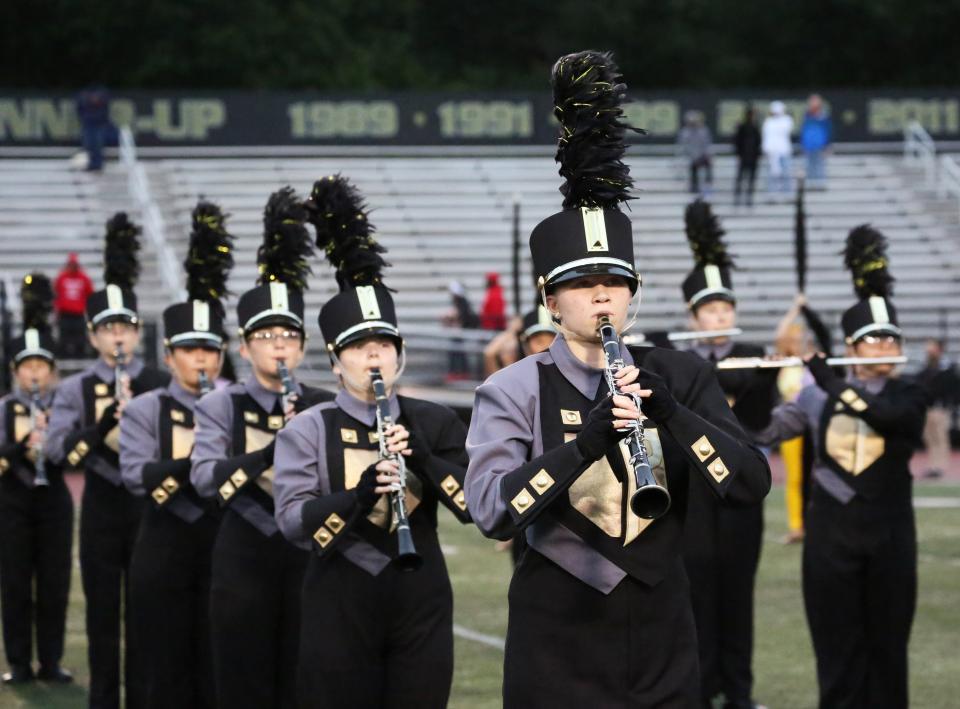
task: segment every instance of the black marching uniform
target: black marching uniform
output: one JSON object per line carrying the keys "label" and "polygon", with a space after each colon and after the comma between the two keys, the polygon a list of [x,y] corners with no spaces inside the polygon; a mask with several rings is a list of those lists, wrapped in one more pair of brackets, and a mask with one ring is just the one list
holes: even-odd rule
{"label": "black marching uniform", "polygon": [[[199,395],[172,381],[167,388],[154,390],[129,402],[120,424],[121,470],[124,484],[131,493],[147,501],[131,567],[132,603],[140,642],[147,707],[208,708],[215,706],[210,648],[209,615],[211,554],[220,512],[214,502],[200,498],[189,482],[190,456],[194,442],[193,412]],[[218,298],[224,294],[232,259],[232,238],[223,227],[224,217],[216,205],[201,201],[192,214],[193,227],[185,265],[189,300],[169,306],[163,313],[165,345],[168,350],[199,347],[220,352],[225,342],[222,304]]]}
{"label": "black marching uniform", "polygon": [[[926,408],[925,392],[914,383],[891,377],[841,378],[819,357],[809,363],[817,384],[803,389],[796,401],[776,407],[770,427],[762,433],[766,444],[806,433],[814,443],[813,482],[806,515],[802,570],[805,608],[815,651],[821,709],[901,709],[908,706],[908,642],[916,605],[917,581],[917,554],[909,459],[920,444]],[[862,226],[848,236],[847,262],[853,269],[859,302],[844,313],[841,323],[848,345],[868,336],[901,336],[894,307],[888,296],[890,279],[886,272],[885,239],[873,230]]]}
{"label": "black marching uniform", "polygon": [[[130,564],[143,509],[142,502],[123,487],[119,467],[119,428],[115,413],[115,370],[102,359],[82,372],[65,379],[57,389],[50,420],[48,438],[50,457],[55,463],[85,471],[80,524],[80,566],[86,602],[86,620],[90,674],[90,707],[111,709],[120,706],[121,626],[123,622],[125,655],[124,672],[126,707],[139,707],[143,701],[142,678],[130,599]],[[89,328],[116,321],[139,325],[131,278],[119,286],[111,276],[109,259],[117,259],[123,248],[111,241],[111,235],[135,241],[136,230],[121,212],[109,222],[106,253],[108,286],[88,297],[87,314]],[[170,376],[146,365],[128,352],[128,360],[124,367],[134,396],[168,384]]]}
{"label": "black marching uniform", "polygon": [[[2,613],[4,647],[10,671],[4,681],[19,681],[33,678],[33,634],[35,625],[40,679],[52,678],[59,672],[64,646],[65,621],[70,581],[73,528],[73,502],[64,480],[61,467],[43,460],[42,475],[38,475],[37,462],[43,451],[29,449],[27,441],[35,425],[31,417],[35,395],[40,409],[46,414],[53,397],[53,391],[32,393],[19,390],[0,398],[0,602]],[[53,339],[42,323],[32,323],[28,315],[28,299],[24,293],[24,333],[11,343],[14,367],[31,357],[38,357],[55,367]],[[32,273],[24,283],[24,291],[45,281],[49,290],[49,280]]]}
{"label": "black marching uniform", "polygon": [[[673,497],[668,511],[657,519],[640,519],[628,505],[637,484],[624,439],[612,431],[612,405],[602,371],[578,360],[561,334],[547,352],[531,356],[493,375],[478,389],[467,445],[470,458],[465,487],[470,514],[486,535],[502,539],[524,529],[529,546],[513,576],[509,593],[510,609],[504,666],[504,707],[697,707],[699,702],[696,639],[681,549],[690,477],[700,478],[728,502],[758,502],[770,488],[769,469],[761,453],[749,444],[726,403],[710,367],[689,354],[655,348],[619,346],[622,360],[641,369],[637,382],[654,393],[644,401],[646,450],[656,483]],[[563,125],[559,156],[567,209],[542,221],[530,238],[535,274],[546,293],[558,284],[589,275],[619,275],[635,292],[640,280],[634,268],[631,222],[618,208],[631,184],[619,151],[611,151],[609,142],[624,134],[619,103],[625,88],[610,55],[586,52],[561,58],[554,67],[555,106]],[[577,169],[591,157],[609,160],[581,175]]]}
{"label": "black marching uniform", "polygon": [[[453,673],[453,594],[436,531],[438,500],[462,522],[469,522],[462,485],[466,469],[465,428],[452,409],[429,402],[390,394],[386,404],[393,422],[404,425],[411,434],[405,500],[410,532],[420,565],[413,571],[401,565],[410,558],[399,559],[397,524],[387,495],[373,493],[380,448],[376,403],[361,401],[342,388],[334,401],[311,408],[278,434],[275,485],[278,523],[288,539],[311,552],[303,585],[298,702],[303,709],[326,707],[441,709],[447,704]],[[321,244],[337,267],[342,290],[321,308],[319,325],[332,358],[350,344],[375,336],[393,339],[400,356],[402,343],[391,293],[380,284],[381,247],[373,241],[360,194],[339,175],[316,182],[309,203]],[[372,263],[361,262],[372,251]]]}
{"label": "black marching uniform", "polygon": [[[210,603],[213,669],[217,706],[225,708],[277,709],[296,706],[295,685],[300,624],[300,592],[307,553],[284,540],[274,520],[274,438],[286,423],[282,393],[265,388],[251,372],[246,381],[209,393],[194,408],[195,436],[190,481],[201,496],[216,500],[223,511],[213,548]],[[237,309],[243,338],[259,329],[279,325],[303,333],[303,280],[307,265],[300,255],[311,246],[303,210],[292,190],[286,188],[271,196],[265,212],[265,243],[258,254],[262,284],[242,294]],[[291,382],[299,410],[333,395]]]}

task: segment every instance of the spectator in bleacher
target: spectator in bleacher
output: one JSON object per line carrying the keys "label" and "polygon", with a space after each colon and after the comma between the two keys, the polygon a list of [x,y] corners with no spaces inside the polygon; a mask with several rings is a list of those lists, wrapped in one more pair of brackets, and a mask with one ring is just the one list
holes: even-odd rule
{"label": "spectator in bleacher", "polygon": [[492,272],[486,275],[486,291],[480,315],[480,325],[481,329],[503,331],[506,327],[506,309],[502,286],[499,282],[499,274]]}
{"label": "spectator in bleacher", "polygon": [[80,265],[76,253],[70,253],[64,267],[56,278],[54,286],[55,297],[54,308],[58,322],[61,356],[68,358],[78,358],[84,356],[86,348],[87,332],[85,317],[85,308],[88,296],[94,291],[92,281]]}
{"label": "spectator in bleacher", "polygon": [[[463,284],[455,280],[449,283],[448,288],[452,301],[452,306],[441,318],[443,325],[454,328],[467,329],[475,329],[479,327],[480,321],[469,302]],[[450,342],[451,348],[448,354],[448,369],[447,380],[461,380],[470,376],[467,355],[463,349],[463,340],[459,338],[451,338]]]}
{"label": "spectator in bleacher", "polygon": [[680,130],[677,140],[678,149],[686,158],[689,170],[689,191],[694,194],[700,194],[700,171],[704,170],[705,184],[703,194],[706,198],[712,185],[712,137],[709,129],[705,124],[703,114],[699,111],[691,110],[686,113],[684,119],[684,127]]}
{"label": "spectator in bleacher", "polygon": [[950,426],[953,411],[960,400],[960,378],[952,361],[945,355],[943,342],[936,339],[929,339],[926,344],[927,363],[917,377],[918,383],[927,391],[929,406],[922,438],[928,454],[928,468],[923,477],[938,478],[948,471],[951,451],[950,440]]}
{"label": "spectator in bleacher", "polygon": [[821,97],[817,94],[812,94],[808,99],[808,105],[800,131],[800,142],[806,156],[806,184],[809,189],[826,189],[826,157],[829,153],[832,142],[832,122],[828,112],[824,105]]}
{"label": "spectator in bleacher", "polygon": [[754,108],[749,105],[745,110],[743,120],[738,124],[735,134],[733,143],[735,153],[738,159],[738,165],[734,193],[734,204],[738,206],[741,202],[741,193],[745,194],[745,203],[748,207],[752,205],[757,165],[761,151],[761,136],[756,124]]}
{"label": "spectator in bleacher", "polygon": [[110,126],[109,111],[109,93],[104,86],[95,85],[82,90],[77,96],[77,113],[81,123],[82,139],[82,146],[88,157],[86,171],[101,172],[103,165],[103,149]]}
{"label": "spectator in bleacher", "polygon": [[772,101],[769,108],[769,114],[762,125],[762,151],[768,162],[768,191],[773,192],[787,193],[791,191],[791,168],[792,146],[791,137],[794,127],[793,117],[786,113],[786,107],[782,101]]}

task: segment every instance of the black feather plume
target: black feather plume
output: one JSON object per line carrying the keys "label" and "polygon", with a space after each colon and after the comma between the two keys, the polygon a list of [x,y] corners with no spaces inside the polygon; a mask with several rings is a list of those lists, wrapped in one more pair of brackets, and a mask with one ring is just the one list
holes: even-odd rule
{"label": "black feather plume", "polygon": [[631,198],[629,193],[633,183],[627,166],[622,159],[626,150],[625,131],[645,132],[624,122],[622,104],[626,103],[626,86],[611,52],[583,51],[561,57],[552,68],[552,81],[554,96],[554,114],[560,123],[560,135],[555,160],[561,164],[559,174],[566,180],[559,190],[564,196],[563,208],[584,207],[614,209]]}
{"label": "black feather plume", "polygon": [[804,198],[804,182],[802,178],[798,182],[796,201],[795,228],[795,261],[797,277],[798,292],[803,293],[805,291],[807,264],[807,244],[806,221]]}
{"label": "black feather plume", "polygon": [[360,192],[345,178],[338,174],[326,177],[315,182],[306,205],[310,215],[309,219],[316,229],[318,247],[324,250],[327,259],[336,270],[336,280],[341,290],[359,286],[382,284],[383,271],[389,264],[381,257],[387,250],[372,237],[376,229],[369,223],[366,205]]}
{"label": "black feather plume", "polygon": [[308,260],[313,255],[313,245],[306,227],[307,211],[293,189],[287,186],[272,194],[264,210],[264,241],[258,250],[257,259],[260,276],[257,282],[262,285],[274,281],[281,282],[293,289],[303,291],[307,286],[307,276],[312,272]]}
{"label": "black feather plume", "polygon": [[885,236],[867,223],[853,229],[848,235],[844,252],[845,266],[851,271],[855,293],[860,299],[874,296],[891,297],[894,279],[887,269],[888,263],[886,252],[888,243]]}
{"label": "black feather plume", "polygon": [[226,216],[217,205],[201,199],[192,212],[192,228],[186,257],[183,264],[187,275],[188,299],[208,302],[213,310],[223,319],[225,313],[222,301],[229,293],[227,286],[230,271],[234,264],[233,249],[235,238],[227,232],[224,224]]}
{"label": "black feather plume", "polygon": [[23,326],[24,330],[32,328],[45,332],[49,327],[49,318],[53,308],[54,293],[49,279],[45,274],[35,272],[25,276],[22,281],[20,291],[22,306]]}
{"label": "black feather plume", "polygon": [[734,264],[722,238],[725,233],[717,217],[712,211],[710,204],[698,198],[687,206],[684,217],[686,234],[697,266],[714,265],[721,267],[733,268]]}
{"label": "black feather plume", "polygon": [[818,351],[822,352],[828,356],[832,356],[832,338],[829,329],[816,311],[805,305],[801,307],[801,312],[809,330],[813,333],[818,345]]}
{"label": "black feather plume", "polygon": [[106,284],[116,285],[123,289],[132,291],[139,277],[140,269],[138,254],[140,247],[139,236],[142,230],[131,221],[125,212],[118,212],[109,219],[106,226],[104,257],[104,279]]}

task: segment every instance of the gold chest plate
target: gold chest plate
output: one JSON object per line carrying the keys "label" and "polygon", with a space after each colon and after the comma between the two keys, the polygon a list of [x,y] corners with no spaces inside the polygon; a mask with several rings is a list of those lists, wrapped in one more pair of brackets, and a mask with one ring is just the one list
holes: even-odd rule
{"label": "gold chest plate", "polygon": [[[101,397],[99,395],[95,400],[95,420],[99,422],[102,417],[104,412],[114,401],[112,396]],[[104,439],[104,443],[111,449],[119,454],[119,442],[120,428],[119,424],[113,427]]]}
{"label": "gold chest plate", "polygon": [[885,440],[862,419],[844,414],[835,414],[830,420],[825,439],[826,453],[845,471],[855,476],[859,475],[883,455],[885,448]]}
{"label": "gold chest plate", "polygon": [[[625,547],[635,540],[653,521],[635,516],[627,502],[636,490],[636,481],[629,467],[629,452],[625,443],[621,441],[619,449],[627,471],[626,491],[605,457],[595,462],[581,474],[568,490],[571,506],[611,537],[622,539]],[[666,475],[662,447],[658,432],[655,428],[645,428],[645,442],[651,467],[658,482],[666,488]],[[565,441],[574,440],[576,433],[566,432]]]}
{"label": "gold chest plate", "polygon": [[[275,431],[265,431],[261,429],[247,425],[245,428],[245,453],[249,453],[263,449],[273,441],[275,437]],[[255,483],[268,494],[273,497],[273,486],[274,470],[272,466],[256,477]]]}
{"label": "gold chest plate", "polygon": [[[348,490],[356,487],[363,472],[372,464],[376,463],[379,457],[379,450],[344,447],[343,451],[344,457],[344,488]],[[419,504],[423,496],[422,483],[412,471],[407,468],[406,507],[409,516]],[[387,495],[382,494],[367,517],[372,523],[386,530],[391,517],[390,503]],[[390,526],[391,532],[396,526],[395,521]]]}
{"label": "gold chest plate", "polygon": [[[14,421],[14,437],[16,441],[21,441],[31,433],[33,426],[29,414],[16,414]],[[26,457],[32,463],[36,463],[37,457],[36,450],[30,446],[27,451]]]}
{"label": "gold chest plate", "polygon": [[171,428],[172,442],[172,455],[173,459],[181,459],[189,457],[192,452],[194,444],[194,428],[173,424]]}

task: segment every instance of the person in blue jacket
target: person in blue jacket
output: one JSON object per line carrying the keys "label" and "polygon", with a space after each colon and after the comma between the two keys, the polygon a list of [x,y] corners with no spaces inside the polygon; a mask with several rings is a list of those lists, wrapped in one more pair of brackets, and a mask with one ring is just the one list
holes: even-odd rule
{"label": "person in blue jacket", "polygon": [[826,158],[832,143],[832,121],[821,97],[817,94],[812,94],[808,100],[808,107],[801,127],[800,142],[806,156],[806,184],[809,189],[826,189]]}

